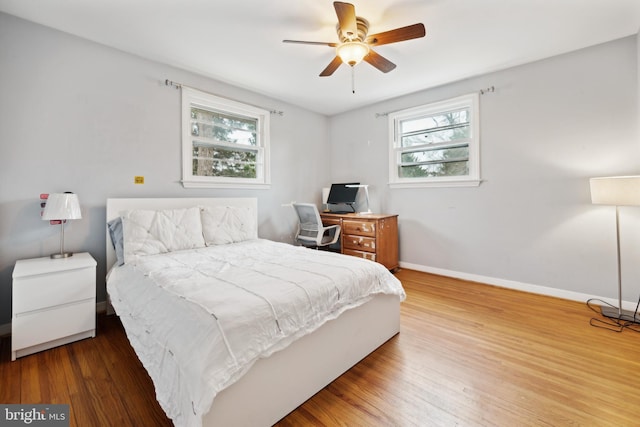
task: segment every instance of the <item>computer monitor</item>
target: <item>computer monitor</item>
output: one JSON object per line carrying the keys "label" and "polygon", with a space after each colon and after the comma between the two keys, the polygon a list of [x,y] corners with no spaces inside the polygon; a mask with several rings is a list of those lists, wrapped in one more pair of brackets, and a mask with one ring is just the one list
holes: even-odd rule
{"label": "computer monitor", "polygon": [[357,182],[353,183],[336,183],[332,184],[327,199],[327,205],[346,205],[350,207],[351,211],[355,212],[354,206],[359,188],[356,186],[361,185]]}

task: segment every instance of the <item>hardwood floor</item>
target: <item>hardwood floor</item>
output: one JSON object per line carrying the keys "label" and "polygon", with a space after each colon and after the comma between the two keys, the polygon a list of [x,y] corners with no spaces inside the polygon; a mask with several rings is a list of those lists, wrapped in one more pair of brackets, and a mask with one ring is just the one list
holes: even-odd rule
{"label": "hardwood floor", "polygon": [[10,338],[0,340],[0,403],[66,403],[70,405],[70,426],[86,427],[121,426],[173,426],[155,399],[153,384],[130,346],[117,316],[98,315],[97,338],[84,340],[10,361]]}
{"label": "hardwood floor", "polygon": [[[306,425],[347,426],[640,426],[640,334],[629,330],[619,333],[591,327],[589,321],[593,314],[584,304],[510,290],[407,270],[397,272],[409,296],[402,306],[401,333],[392,339],[278,423],[280,427]],[[117,317],[99,316],[97,337],[29,356],[10,362],[10,339],[0,339],[0,403],[70,403],[72,426],[171,426],[156,402],[152,384],[128,343]]]}

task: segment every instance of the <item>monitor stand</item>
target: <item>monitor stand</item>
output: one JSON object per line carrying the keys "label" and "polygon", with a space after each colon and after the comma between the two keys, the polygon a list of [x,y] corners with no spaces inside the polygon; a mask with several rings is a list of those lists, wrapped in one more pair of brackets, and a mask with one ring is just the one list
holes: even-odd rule
{"label": "monitor stand", "polygon": [[339,204],[349,208],[352,210],[346,210],[342,209],[338,210],[332,210],[330,208],[328,213],[339,214],[345,214],[356,213],[356,211],[353,205],[351,204]]}

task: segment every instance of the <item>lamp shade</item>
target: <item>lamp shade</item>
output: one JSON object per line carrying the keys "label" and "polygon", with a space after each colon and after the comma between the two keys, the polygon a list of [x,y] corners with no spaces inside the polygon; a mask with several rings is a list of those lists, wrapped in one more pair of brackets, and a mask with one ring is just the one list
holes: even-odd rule
{"label": "lamp shade", "polygon": [[328,197],[330,190],[330,188],[322,188],[322,203],[325,204],[327,203]]}
{"label": "lamp shade", "polygon": [[363,59],[369,52],[369,47],[366,43],[355,41],[351,42],[346,42],[338,46],[336,49],[337,54],[345,64],[352,66],[359,64]]}
{"label": "lamp shade", "polygon": [[591,199],[593,204],[599,204],[621,206],[640,206],[640,176],[620,176],[616,177],[610,177],[590,178]]}
{"label": "lamp shade", "polygon": [[72,193],[55,193],[49,195],[42,215],[42,220],[59,220],[82,219],[81,212],[78,196]]}

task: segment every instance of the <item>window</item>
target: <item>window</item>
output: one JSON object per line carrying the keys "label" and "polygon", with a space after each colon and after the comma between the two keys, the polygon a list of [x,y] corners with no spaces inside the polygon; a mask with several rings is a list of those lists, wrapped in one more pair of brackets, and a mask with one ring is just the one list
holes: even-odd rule
{"label": "window", "polygon": [[230,187],[241,188],[268,187],[270,183],[269,166],[269,126],[270,112],[261,109],[188,88],[182,86],[182,115],[183,183],[184,187]]}
{"label": "window", "polygon": [[389,178],[391,187],[428,186],[477,186],[480,182],[479,170],[478,95],[475,94],[413,108],[389,114],[390,143]]}

